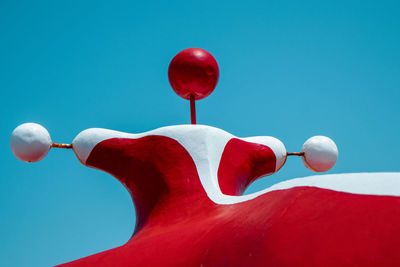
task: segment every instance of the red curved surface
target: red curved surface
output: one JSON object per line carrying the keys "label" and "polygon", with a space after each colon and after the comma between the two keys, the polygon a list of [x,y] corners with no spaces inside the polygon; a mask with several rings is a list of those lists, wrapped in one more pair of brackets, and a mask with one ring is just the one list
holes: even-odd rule
{"label": "red curved surface", "polygon": [[[217,205],[208,198],[200,182],[194,162],[187,151],[176,140],[159,136],[148,136],[138,139],[109,139],[98,144],[90,154],[87,165],[109,172],[122,182],[130,192],[134,200],[138,216],[136,232],[125,245],[72,262],[60,266],[258,266],[393,266],[400,265],[400,232],[397,228],[400,224],[400,198],[387,196],[358,195],[311,187],[299,187],[269,192],[251,200],[231,205]],[[264,171],[271,172],[271,167],[255,171],[249,161],[262,162],[270,157],[269,149],[260,150],[252,145],[244,144],[239,139],[226,147],[221,164],[219,172],[221,186],[234,180],[236,175],[245,173],[245,179],[238,177],[240,181],[250,181]],[[236,159],[243,164],[250,164],[244,168],[229,165],[229,161]],[[244,153],[257,154],[252,156],[235,155]],[[232,194],[242,191],[237,188]]]}
{"label": "red curved surface", "polygon": [[245,190],[251,182],[260,177],[274,173],[276,165],[276,158],[271,148],[264,145],[254,143],[246,142],[236,138],[232,138],[226,145],[223,152],[218,170],[218,175],[219,185],[222,193],[229,195],[242,195]]}

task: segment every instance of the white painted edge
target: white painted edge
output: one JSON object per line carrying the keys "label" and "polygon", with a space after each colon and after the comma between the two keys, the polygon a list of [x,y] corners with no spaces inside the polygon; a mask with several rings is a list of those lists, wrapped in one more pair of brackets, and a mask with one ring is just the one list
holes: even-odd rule
{"label": "white painted edge", "polygon": [[156,135],[168,137],[173,139],[180,143],[188,152],[194,161],[202,184],[206,192],[210,199],[217,203],[226,196],[221,191],[219,186],[217,173],[222,154],[227,142],[233,138],[237,138],[249,142],[258,143],[269,146],[277,156],[276,171],[284,164],[286,157],[286,150],[282,142],[275,138],[263,136],[244,138],[239,138],[220,129],[214,127],[202,125],[179,125],[177,126],[169,126],[138,134],[132,134],[98,128],[87,129],[81,132],[73,141],[73,149],[79,160],[86,166],[86,161],[94,147],[99,143],[110,138],[130,138],[135,139],[150,135]]}
{"label": "white painted edge", "polygon": [[332,190],[342,192],[357,194],[373,195],[392,196],[400,196],[400,172],[373,172],[371,173],[352,173],[334,174],[316,175],[288,180],[275,184],[268,188],[252,194],[247,195],[250,200],[263,194],[273,191],[305,186]]}
{"label": "white painted edge", "polygon": [[[176,126],[169,126],[138,134],[131,134],[110,130],[98,128],[88,129],[82,132],[74,139],[73,144],[74,151],[80,161],[84,164],[95,146],[102,141],[112,138],[138,138],[150,135],[156,135],[168,137],[177,141],[188,151],[195,163],[200,179],[202,185],[210,199],[217,204],[233,204],[246,201],[257,197],[268,192],[302,186],[309,186],[357,194],[368,194],[400,196],[400,173],[366,173],[344,174],[320,175],[294,179],[278,183],[264,190],[252,194],[240,196],[231,196],[223,194],[219,187],[217,174],[221,156],[227,142],[231,139],[236,137],[220,129],[209,126],[201,125],[180,125]],[[258,137],[238,138],[249,142],[260,143],[269,146],[277,156],[277,167],[285,162],[286,156],[286,150],[283,144],[277,138],[260,136]]]}
{"label": "white painted edge", "polygon": [[276,159],[276,165],[275,169],[276,171],[280,169],[284,164],[286,160],[287,155],[287,151],[283,143],[278,139],[274,137],[266,136],[257,136],[253,137],[241,138],[241,140],[245,141],[264,145],[269,147],[274,152]]}

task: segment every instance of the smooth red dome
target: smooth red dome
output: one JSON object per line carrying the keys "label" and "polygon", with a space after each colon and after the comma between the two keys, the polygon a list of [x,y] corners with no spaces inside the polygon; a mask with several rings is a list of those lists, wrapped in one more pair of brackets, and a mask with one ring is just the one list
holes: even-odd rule
{"label": "smooth red dome", "polygon": [[199,100],[204,98],[211,94],[215,88],[217,84],[219,76],[219,70],[218,65],[214,57],[208,52],[199,48],[188,48],[177,54],[172,60],[169,66],[168,73],[169,82],[176,93],[183,98],[189,100],[191,95],[195,95],[195,100]]}

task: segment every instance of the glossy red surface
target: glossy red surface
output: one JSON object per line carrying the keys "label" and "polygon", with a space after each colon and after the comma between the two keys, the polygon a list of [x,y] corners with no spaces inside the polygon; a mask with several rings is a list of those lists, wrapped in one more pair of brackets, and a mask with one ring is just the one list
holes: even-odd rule
{"label": "glossy red surface", "polygon": [[108,172],[118,179],[127,189],[130,193],[135,205],[137,217],[135,230],[138,231],[147,223],[151,214],[154,217],[161,210],[166,208],[171,210],[176,216],[180,213],[185,214],[193,209],[188,205],[185,210],[184,208],[175,209],[181,203],[199,202],[200,199],[207,202],[211,202],[206,196],[205,192],[202,187],[193,161],[188,152],[176,141],[170,138],[161,136],[148,136],[137,139],[131,139],[117,138],[105,140],[97,145],[93,150],[87,161],[87,165]]}
{"label": "glossy red surface", "polygon": [[218,172],[218,178],[221,191],[225,194],[230,195],[242,195],[245,190],[251,182],[260,177],[274,173],[276,165],[276,158],[272,150],[268,147],[264,145],[254,143],[246,142],[236,138],[232,138],[226,145],[222,154]]}
{"label": "glossy red surface", "polygon": [[[125,245],[60,266],[68,267],[99,266],[255,266],[400,266],[400,212],[400,197],[353,194],[312,187],[298,187],[270,192],[244,202],[227,205],[219,205],[209,199],[200,182],[195,163],[188,152],[175,140],[160,136],[148,136],[138,139],[115,138],[106,140],[96,145],[88,159],[87,165],[109,172],[122,182],[132,195],[137,211],[138,221],[135,234]],[[236,175],[242,173],[240,165],[253,166],[248,162],[256,160],[254,167],[261,170],[252,172],[251,167],[244,167],[245,176],[251,180],[262,172],[269,172],[273,167],[262,169],[262,162],[269,166],[268,159],[273,160],[269,149],[254,147],[239,140],[233,140],[224,151],[225,160],[237,160],[238,166],[226,165],[225,169],[228,173],[230,168],[234,168],[230,175],[221,177],[220,184],[230,183]],[[254,156],[239,156],[242,152]],[[233,183],[242,187],[241,183]]]}
{"label": "glossy red surface", "polygon": [[189,48],[182,51],[175,56],[170,63],[168,71],[168,75],[169,81],[174,91],[182,98],[189,100],[191,95],[195,95],[195,100],[199,100],[204,98],[211,94],[215,88],[217,84],[219,76],[219,70],[217,62],[211,54],[204,50],[199,48]]}

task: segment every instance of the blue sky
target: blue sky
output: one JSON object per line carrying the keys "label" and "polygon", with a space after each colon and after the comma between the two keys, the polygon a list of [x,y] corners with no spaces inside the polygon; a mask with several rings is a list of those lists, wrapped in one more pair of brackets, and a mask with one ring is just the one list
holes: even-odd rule
{"label": "blue sky", "polygon": [[[289,151],[298,151],[305,140],[314,135],[327,135],[336,142],[340,153],[337,164],[329,173],[385,171],[400,171],[398,152],[400,148],[400,5],[398,1],[205,1],[14,1],[2,0],[0,4],[0,107],[1,115],[0,156],[0,266],[49,266],[69,261],[124,244],[132,234],[135,218],[133,205],[124,187],[107,174],[82,166],[71,151],[51,150],[46,158],[35,164],[23,163],[14,158],[9,147],[9,136],[14,128],[23,122],[38,122],[48,129],[54,141],[69,143],[83,129],[99,127],[135,133],[169,125],[189,123],[189,103],[175,95],[168,83],[167,70],[169,62],[176,53],[188,47],[200,47],[212,53],[219,63],[221,80],[213,94],[197,103],[198,123],[219,127],[237,136],[270,135],[281,139]],[[313,174],[296,158],[290,158],[280,172],[256,182],[247,192],[259,190],[279,181]]]}

